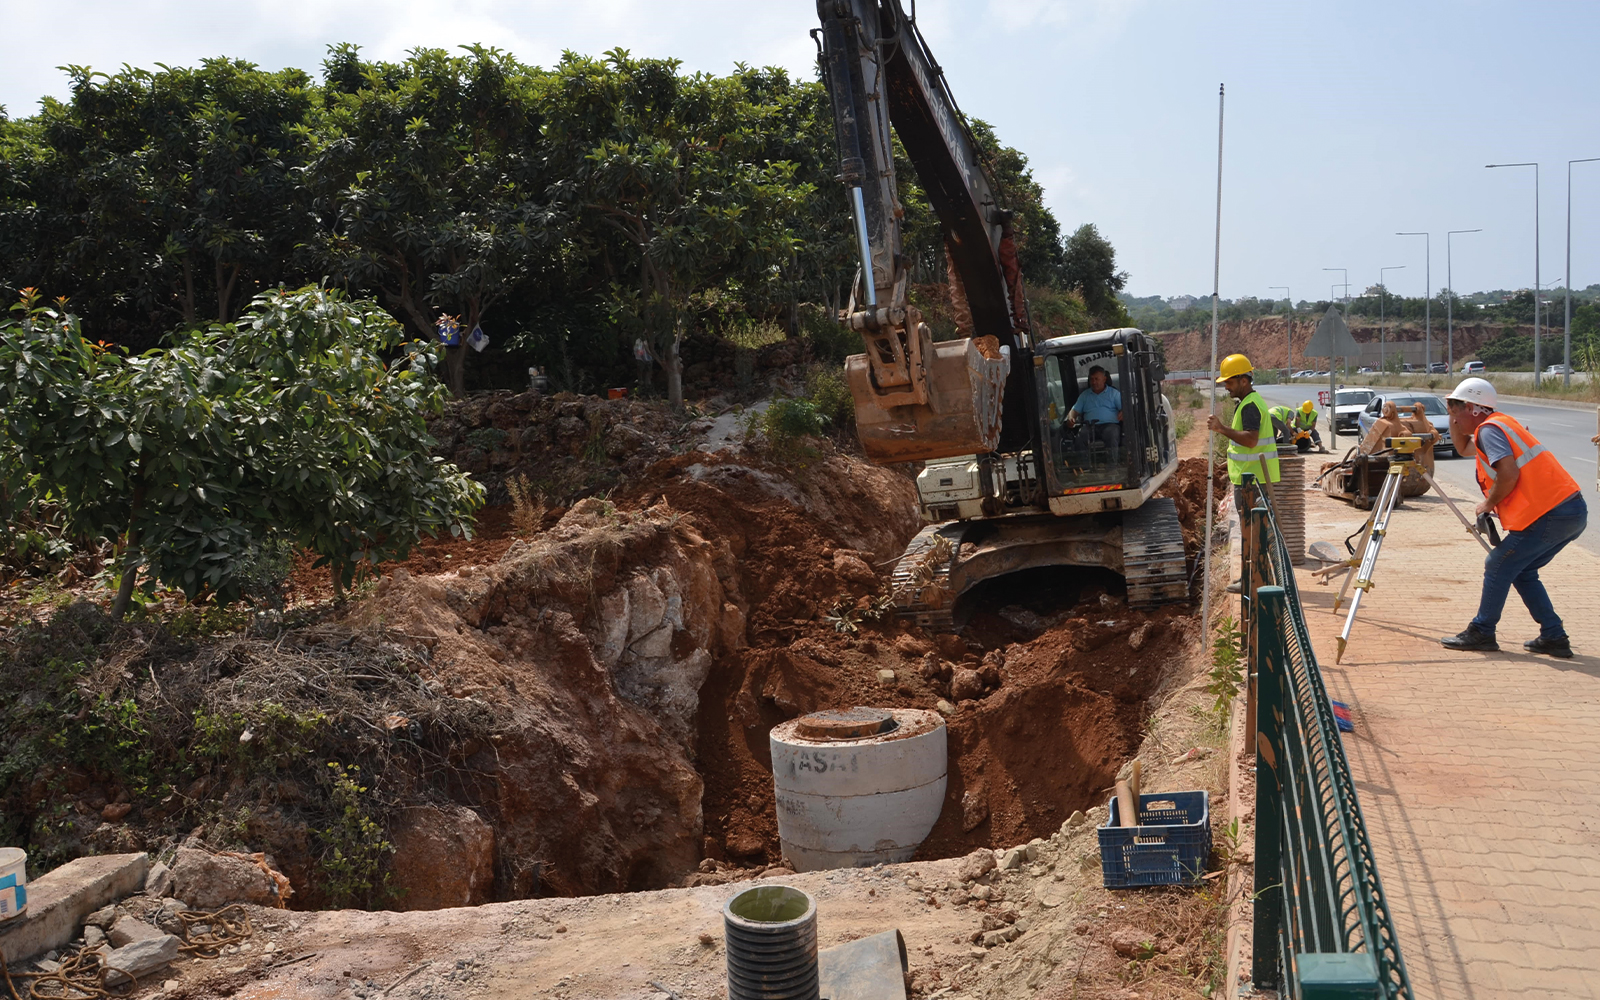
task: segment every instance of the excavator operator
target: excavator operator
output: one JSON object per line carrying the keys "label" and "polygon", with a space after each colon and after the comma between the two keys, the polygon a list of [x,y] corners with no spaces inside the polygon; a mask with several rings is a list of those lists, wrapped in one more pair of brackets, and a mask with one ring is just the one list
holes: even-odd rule
{"label": "excavator operator", "polygon": [[1083,423],[1093,438],[1103,444],[1112,456],[1116,456],[1120,448],[1121,422],[1123,418],[1121,393],[1117,388],[1109,385],[1109,373],[1101,365],[1093,365],[1088,372],[1089,390],[1080,393],[1067,414],[1067,422],[1073,426]]}

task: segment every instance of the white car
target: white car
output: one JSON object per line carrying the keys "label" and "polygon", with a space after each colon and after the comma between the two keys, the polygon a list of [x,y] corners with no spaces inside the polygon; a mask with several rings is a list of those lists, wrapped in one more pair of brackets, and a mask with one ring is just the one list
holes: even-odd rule
{"label": "white car", "polygon": [[1334,419],[1336,429],[1341,433],[1356,433],[1358,429],[1358,419],[1361,412],[1377,394],[1374,390],[1364,389],[1343,389],[1336,392],[1334,400]]}
{"label": "white car", "polygon": [[1307,369],[1294,372],[1291,378],[1297,379],[1313,377],[1316,373],[1312,370]]}
{"label": "white car", "polygon": [[1547,366],[1542,373],[1544,375],[1561,375],[1569,373],[1566,365],[1561,363],[1557,363]]}

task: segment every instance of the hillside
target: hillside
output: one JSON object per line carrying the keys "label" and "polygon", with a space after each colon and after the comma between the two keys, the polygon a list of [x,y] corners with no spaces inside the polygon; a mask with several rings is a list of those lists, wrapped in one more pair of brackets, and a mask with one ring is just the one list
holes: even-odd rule
{"label": "hillside", "polygon": [[[1285,366],[1285,320],[1281,317],[1266,317],[1220,324],[1218,340],[1218,357],[1243,352],[1259,368],[1281,368]],[[1210,327],[1155,334],[1164,342],[1169,370],[1204,370],[1210,365]],[[1497,324],[1455,324],[1454,357],[1457,363],[1472,356],[1482,344],[1502,334],[1505,328]],[[1421,362],[1425,331],[1421,325],[1384,325],[1386,350],[1392,352],[1398,343],[1410,363]],[[1302,318],[1294,322],[1292,368],[1324,366],[1322,359],[1306,359],[1304,351],[1316,329],[1316,319]],[[1380,327],[1374,323],[1359,323],[1350,327],[1353,338],[1367,349],[1356,363],[1377,365]],[[1433,330],[1434,360],[1444,359],[1445,323],[1436,321]],[[1532,337],[1532,325],[1516,327],[1516,332]]]}

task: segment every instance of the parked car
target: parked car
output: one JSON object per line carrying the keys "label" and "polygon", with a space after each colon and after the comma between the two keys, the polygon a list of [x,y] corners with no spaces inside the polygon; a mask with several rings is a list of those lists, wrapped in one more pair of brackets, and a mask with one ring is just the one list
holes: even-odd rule
{"label": "parked car", "polygon": [[1443,362],[1433,362],[1428,367],[1429,374],[1448,374],[1448,365]]}
{"label": "parked car", "polygon": [[1481,374],[1486,370],[1484,362],[1475,360],[1465,362],[1460,369],[1463,374]]}
{"label": "parked car", "polygon": [[1358,416],[1377,393],[1373,390],[1365,389],[1347,389],[1336,392],[1334,400],[1334,415],[1335,429],[1342,433],[1355,433],[1358,427]]}
{"label": "parked car", "polygon": [[1448,414],[1445,402],[1438,395],[1413,393],[1376,394],[1358,414],[1357,422],[1359,434],[1365,435],[1380,417],[1386,403],[1394,403],[1398,409],[1407,409],[1417,403],[1423,404],[1424,413],[1440,436],[1434,447],[1435,455],[1447,449],[1453,457],[1459,454],[1450,438]]}
{"label": "parked car", "polygon": [[1315,373],[1313,370],[1307,369],[1295,371],[1292,375],[1291,378],[1295,379],[1312,377]]}

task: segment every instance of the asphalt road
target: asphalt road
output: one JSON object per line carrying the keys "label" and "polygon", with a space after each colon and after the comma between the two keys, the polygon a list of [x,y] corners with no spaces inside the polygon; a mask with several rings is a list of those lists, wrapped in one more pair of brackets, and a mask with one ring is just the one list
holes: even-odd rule
{"label": "asphalt road", "polygon": [[[1577,543],[1600,556],[1600,494],[1595,493],[1600,452],[1590,439],[1598,431],[1594,410],[1508,402],[1498,408],[1520,422],[1554,453],[1569,473],[1583,487],[1591,510],[1590,525]],[[1474,475],[1475,461],[1456,457],[1448,458],[1440,456],[1436,463],[1436,474],[1441,482],[1451,483],[1475,494],[1478,490]],[[1284,404],[1297,407],[1308,398],[1315,402],[1317,386],[1298,384],[1293,386],[1269,385],[1260,387],[1260,392],[1270,405]],[[1356,442],[1354,437],[1341,433],[1337,449],[1330,440],[1325,418],[1320,428],[1325,444],[1342,455]],[[1391,392],[1410,392],[1414,391],[1395,389]]]}

